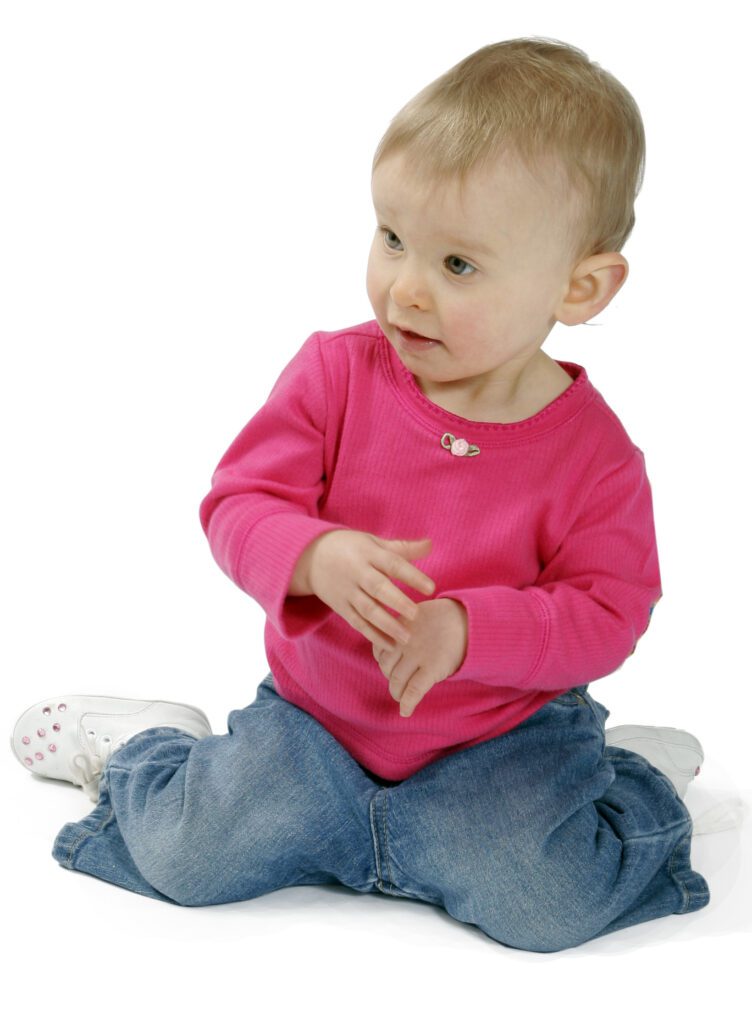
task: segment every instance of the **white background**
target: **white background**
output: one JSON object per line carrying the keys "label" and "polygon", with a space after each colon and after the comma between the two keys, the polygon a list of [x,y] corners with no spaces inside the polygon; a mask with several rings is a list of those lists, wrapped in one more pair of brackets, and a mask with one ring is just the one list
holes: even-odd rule
{"label": "white background", "polygon": [[[0,3],[0,199],[3,630],[2,667],[6,727],[29,703],[61,693],[91,692],[184,701],[204,707],[219,733],[230,709],[248,704],[266,671],[262,611],[216,568],[197,518],[218,459],[308,335],[371,319],[364,274],[374,219],[370,201],[371,155],[390,118],[421,87],[481,45],[519,35],[543,35],[574,43],[622,80],[641,106],[648,139],[647,171],[633,235],[623,250],[632,267],[626,286],[592,326],[556,327],[546,346],[551,355],[581,363],[646,455],[654,496],[665,595],[634,658],[590,691],[612,710],[609,726],[631,722],[682,727],[701,737],[707,761],[686,802],[752,795],[749,761],[749,349],[748,70],[740,4],[499,3],[381,0],[377,3],[83,2]],[[59,825],[87,814],[91,806],[79,789],[36,782],[7,754],[0,767],[9,803],[3,852],[4,918],[14,951],[6,991],[30,994],[28,1007],[65,1022],[102,1013],[115,1020],[173,1012],[185,1019],[324,1011],[332,1020],[509,1015],[510,1011],[581,1020],[713,1010],[723,1020],[740,1019],[722,1008],[742,991],[750,950],[749,826],[695,839],[692,858],[711,884],[712,904],[698,914],[667,917],[555,955],[509,950],[435,907],[333,887],[292,888],[249,903],[197,910],[176,909],[59,868],[48,854]]]}

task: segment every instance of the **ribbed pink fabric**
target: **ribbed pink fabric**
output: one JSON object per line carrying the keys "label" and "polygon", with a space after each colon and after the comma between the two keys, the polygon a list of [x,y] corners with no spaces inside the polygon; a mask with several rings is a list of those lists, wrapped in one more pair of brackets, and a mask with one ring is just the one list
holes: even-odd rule
{"label": "ribbed pink fabric", "polygon": [[[509,424],[478,423],[447,412],[426,398],[374,320],[344,330],[312,334],[281,374],[268,399],[233,442],[219,464],[199,512],[217,564],[267,613],[264,645],[279,693],[320,721],[360,764],[386,779],[403,779],[440,757],[509,731],[556,695],[615,671],[633,650],[661,593],[650,490],[641,453],[579,365],[560,363],[574,380],[566,391],[532,418]],[[467,608],[469,632],[467,655],[458,672],[433,687],[409,718],[402,718],[366,639],[316,597],[286,596],[296,563],[307,545],[325,531],[346,527],[388,538],[432,538],[432,553],[415,563],[437,583],[433,598],[452,597]],[[440,441],[446,433],[480,447],[474,457],[453,455]],[[397,583],[415,602],[426,596]]]}

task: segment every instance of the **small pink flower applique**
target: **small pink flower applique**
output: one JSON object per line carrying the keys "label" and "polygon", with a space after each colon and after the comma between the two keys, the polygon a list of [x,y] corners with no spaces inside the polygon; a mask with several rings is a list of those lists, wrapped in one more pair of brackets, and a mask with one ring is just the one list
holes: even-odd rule
{"label": "small pink flower applique", "polygon": [[441,437],[441,446],[451,451],[451,455],[472,457],[479,454],[480,450],[478,446],[469,444],[467,440],[463,438],[455,438],[451,433],[446,433]]}

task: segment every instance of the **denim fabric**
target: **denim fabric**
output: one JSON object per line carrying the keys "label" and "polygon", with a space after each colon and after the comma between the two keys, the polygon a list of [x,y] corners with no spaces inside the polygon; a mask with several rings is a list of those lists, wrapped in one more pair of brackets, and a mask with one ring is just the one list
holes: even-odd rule
{"label": "denim fabric", "polygon": [[553,700],[509,733],[443,757],[402,782],[386,784],[366,770],[311,716],[279,697],[270,674],[260,684],[254,703],[229,715],[229,733],[197,740],[171,728],[154,728],[135,736],[111,758],[102,780],[98,806],[85,820],[62,827],[52,854],[63,866],[93,875],[145,895],[190,906],[247,900],[286,886],[336,883],[364,893],[376,891],[438,905],[460,921],[474,924],[499,943],[539,953],[560,950],[654,918],[697,911],[709,902],[708,885],[690,866],[691,819],[670,780],[633,751],[605,746],[604,725],[609,712],[581,686]]}

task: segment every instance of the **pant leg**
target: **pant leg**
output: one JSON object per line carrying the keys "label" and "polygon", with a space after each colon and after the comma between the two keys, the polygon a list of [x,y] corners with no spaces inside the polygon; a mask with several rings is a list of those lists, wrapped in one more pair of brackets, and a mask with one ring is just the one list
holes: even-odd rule
{"label": "pant leg", "polygon": [[568,948],[616,930],[666,915],[693,912],[709,903],[708,885],[690,866],[691,819],[671,781],[636,753],[605,745],[604,725],[609,712],[581,687],[552,701],[511,732],[434,762],[397,787],[379,790],[372,803],[372,819],[377,828],[378,887],[383,891],[441,905],[456,919],[476,925],[496,941],[516,948],[544,952]]}
{"label": "pant leg", "polygon": [[199,740],[173,729],[155,728],[137,735],[112,757],[103,776],[98,807],[83,821],[65,825],[56,840],[52,855],[66,867],[85,872],[145,895],[186,905],[203,905],[249,899],[286,886],[340,883],[362,892],[375,890],[376,872],[368,805],[378,788],[344,749],[316,720],[275,693],[271,673],[260,685],[254,703],[229,715],[229,733]]}

